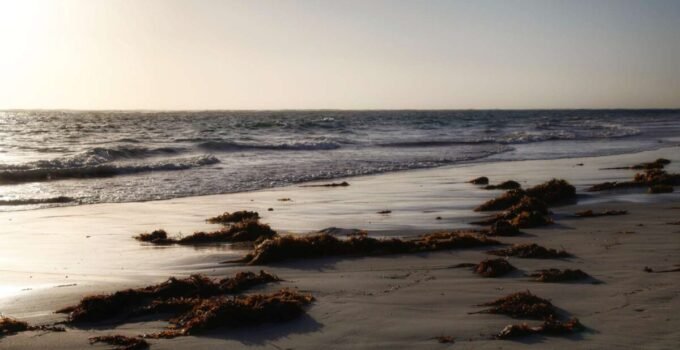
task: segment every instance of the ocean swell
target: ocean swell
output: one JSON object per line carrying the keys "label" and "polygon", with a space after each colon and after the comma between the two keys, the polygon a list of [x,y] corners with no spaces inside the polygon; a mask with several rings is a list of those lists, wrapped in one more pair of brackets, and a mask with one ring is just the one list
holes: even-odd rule
{"label": "ocean swell", "polygon": [[285,151],[298,151],[321,150],[333,150],[342,147],[338,144],[333,142],[324,141],[320,142],[297,142],[273,144],[240,143],[238,142],[222,141],[209,141],[198,144],[198,147],[208,150],[225,152],[234,151],[262,150]]}
{"label": "ocean swell", "polygon": [[207,165],[219,163],[219,160],[213,156],[201,156],[190,158],[169,160],[148,164],[127,164],[123,165],[109,164],[103,164],[91,166],[86,166],[61,168],[30,168],[7,170],[0,171],[0,184],[5,184],[48,181],[52,180],[67,179],[99,178],[119,175],[158,171],[165,171],[184,170]]}

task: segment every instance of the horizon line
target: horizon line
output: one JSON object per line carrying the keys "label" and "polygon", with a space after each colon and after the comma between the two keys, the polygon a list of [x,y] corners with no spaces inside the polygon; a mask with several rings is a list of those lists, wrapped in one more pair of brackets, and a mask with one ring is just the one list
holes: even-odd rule
{"label": "horizon line", "polygon": [[363,111],[374,111],[378,112],[383,111],[387,112],[390,111],[555,111],[578,110],[585,111],[589,110],[610,111],[638,111],[642,110],[659,111],[665,111],[680,110],[680,106],[675,107],[604,107],[600,108],[586,107],[567,108],[561,107],[539,108],[363,108],[291,108],[269,109],[227,109],[219,108],[197,109],[136,109],[132,108],[112,109],[90,109],[68,108],[8,108],[4,109],[0,108],[0,112],[29,111],[51,111],[74,112],[154,112],[158,113],[177,112],[273,112],[296,111],[336,111],[340,112]]}

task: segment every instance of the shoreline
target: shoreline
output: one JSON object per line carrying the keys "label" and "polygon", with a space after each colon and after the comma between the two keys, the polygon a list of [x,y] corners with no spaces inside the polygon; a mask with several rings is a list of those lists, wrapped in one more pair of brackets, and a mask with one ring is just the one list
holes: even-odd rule
{"label": "shoreline", "polygon": [[[367,229],[372,236],[406,236],[428,231],[468,227],[467,222],[484,215],[470,211],[476,205],[501,193],[477,188],[465,181],[486,174],[494,183],[513,178],[528,187],[555,177],[567,178],[581,193],[579,204],[554,208],[557,224],[527,231],[525,236],[503,238],[504,242],[534,242],[552,248],[566,247],[578,257],[564,261],[510,259],[522,271],[551,267],[577,267],[606,282],[602,285],[526,283],[526,278],[483,279],[465,270],[451,270],[443,267],[462,262],[479,262],[482,250],[449,251],[423,254],[341,259],[333,258],[286,263],[263,267],[287,280],[269,291],[285,286],[313,292],[318,301],[308,309],[309,317],[288,324],[264,326],[225,332],[219,336],[189,337],[152,342],[154,350],[189,345],[203,348],[267,346],[274,342],[281,347],[316,348],[333,342],[339,347],[444,348],[431,338],[449,334],[460,340],[453,346],[467,348],[523,347],[524,342],[462,341],[481,331],[488,334],[514,321],[495,315],[467,315],[475,305],[510,292],[528,288],[567,310],[596,332],[586,332],[574,337],[542,339],[549,345],[583,348],[619,345],[632,348],[652,340],[658,342],[649,348],[670,348],[680,338],[675,330],[680,323],[673,313],[678,310],[677,286],[674,274],[645,274],[642,270],[645,260],[671,266],[680,251],[679,227],[665,224],[678,214],[679,193],[651,196],[636,190],[583,196],[583,188],[593,182],[632,177],[633,170],[597,170],[612,165],[626,165],[663,156],[673,161],[668,170],[674,172],[680,161],[671,148],[632,154],[583,159],[584,166],[576,165],[581,158],[522,161],[522,166],[505,167],[496,163],[446,167],[350,178],[348,188],[328,188],[291,186],[243,193],[190,197],[160,201],[98,204],[0,213],[0,225],[6,245],[18,250],[0,253],[3,268],[0,277],[20,290],[4,290],[0,300],[1,313],[38,323],[58,320],[64,317],[50,312],[76,301],[83,295],[157,283],[172,275],[182,276],[198,272],[220,277],[241,270],[257,271],[260,267],[219,265],[219,261],[246,253],[221,246],[189,247],[150,247],[133,240],[130,236],[164,226],[172,234],[217,228],[203,220],[224,211],[257,210],[278,231],[310,232],[328,227]],[[98,332],[71,329],[67,334],[46,334],[36,339],[25,333],[1,339],[2,347],[40,346],[40,342],[54,342],[54,348],[84,347],[88,336]],[[634,291],[656,285],[642,304],[645,310],[653,310],[652,320],[667,315],[662,327],[632,330],[646,311],[632,311],[631,301],[647,293]],[[628,209],[629,216],[580,219],[568,218],[568,213],[586,209]],[[129,334],[159,327],[158,321],[120,326],[121,333]],[[605,306],[614,295],[630,305],[608,311]],[[394,323],[379,330],[373,326],[387,320]],[[654,340],[649,331],[662,333],[663,337]],[[376,214],[379,209],[393,210],[389,215]],[[267,341],[255,340],[263,333]]]}

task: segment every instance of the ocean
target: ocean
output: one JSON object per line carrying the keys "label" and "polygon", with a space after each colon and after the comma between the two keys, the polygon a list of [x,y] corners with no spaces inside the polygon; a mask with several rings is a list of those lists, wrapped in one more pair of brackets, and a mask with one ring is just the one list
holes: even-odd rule
{"label": "ocean", "polygon": [[680,110],[553,110],[389,111],[292,111],[194,111],[190,112],[104,111],[0,111],[0,211],[31,209],[43,207],[108,202],[130,202],[256,190],[316,180],[332,180],[346,177],[442,166],[462,163],[597,156],[630,153],[680,144]]}

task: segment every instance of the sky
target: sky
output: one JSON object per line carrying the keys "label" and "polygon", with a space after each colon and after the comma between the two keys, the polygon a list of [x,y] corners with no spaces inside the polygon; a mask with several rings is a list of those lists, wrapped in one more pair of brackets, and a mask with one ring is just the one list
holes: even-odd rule
{"label": "sky", "polygon": [[680,108],[680,1],[639,0],[491,1],[337,1],[89,0],[0,0],[0,109],[144,109],[167,110],[240,109],[520,109],[545,108]]}

